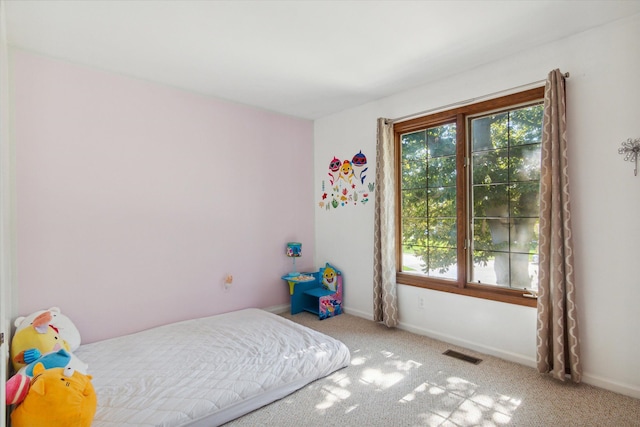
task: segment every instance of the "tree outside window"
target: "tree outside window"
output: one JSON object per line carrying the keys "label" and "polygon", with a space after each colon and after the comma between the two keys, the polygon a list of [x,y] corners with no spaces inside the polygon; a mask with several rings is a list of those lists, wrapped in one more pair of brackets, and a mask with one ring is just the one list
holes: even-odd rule
{"label": "tree outside window", "polygon": [[523,294],[537,289],[540,157],[543,111],[541,100],[542,88],[394,125],[397,146],[399,217],[398,232],[398,282],[452,292],[529,305],[532,300],[523,298]]}

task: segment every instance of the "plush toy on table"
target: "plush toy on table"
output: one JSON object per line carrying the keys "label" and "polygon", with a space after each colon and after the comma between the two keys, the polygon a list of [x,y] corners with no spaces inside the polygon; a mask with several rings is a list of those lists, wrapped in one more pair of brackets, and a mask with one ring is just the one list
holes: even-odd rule
{"label": "plush toy on table", "polygon": [[25,398],[14,410],[11,414],[12,427],[90,427],[97,408],[97,397],[91,381],[92,376],[82,374],[70,368],[55,368],[45,369],[44,364],[38,363],[34,366],[34,377],[28,393]]}

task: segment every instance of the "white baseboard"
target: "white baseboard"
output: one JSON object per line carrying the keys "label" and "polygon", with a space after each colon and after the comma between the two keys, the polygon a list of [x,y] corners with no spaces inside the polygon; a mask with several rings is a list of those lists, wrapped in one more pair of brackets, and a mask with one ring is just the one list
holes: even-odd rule
{"label": "white baseboard", "polygon": [[343,307],[343,311],[348,314],[353,315],[357,317],[365,318],[365,319],[373,321],[373,315],[367,312],[365,312],[353,309]]}
{"label": "white baseboard", "polygon": [[629,384],[622,383],[610,380],[596,375],[592,375],[587,373],[583,373],[582,380],[585,383],[597,387],[611,391],[638,399],[640,399],[640,387]]}
{"label": "white baseboard", "polygon": [[[536,369],[537,365],[536,360],[519,354],[508,352],[488,346],[477,343],[459,339],[455,337],[447,335],[406,324],[400,323],[397,328],[421,335],[427,336],[431,338],[476,351]],[[587,384],[614,392],[635,398],[640,398],[640,388],[631,384],[622,383],[598,376],[583,372],[582,381]]]}
{"label": "white baseboard", "polygon": [[[459,339],[452,336],[439,333],[435,331],[426,329],[409,324],[400,322],[397,329],[405,330],[420,335],[435,339],[465,348],[480,352],[481,353],[490,355],[527,366],[536,367],[535,360],[524,357],[521,355],[504,351],[477,343]],[[357,310],[345,309],[346,313],[370,320],[374,320],[372,314]]]}
{"label": "white baseboard", "polygon": [[448,335],[439,333],[435,331],[400,322],[397,328],[404,330],[455,345],[460,347],[469,349],[506,360],[523,365],[536,368],[536,363],[535,359],[529,358],[519,354],[506,351],[479,343],[461,339]]}
{"label": "white baseboard", "polygon": [[290,310],[290,304],[283,304],[285,305],[280,305],[263,308],[262,309],[269,312],[276,314],[281,314]]}
{"label": "white baseboard", "polygon": [[[455,337],[401,322],[398,326],[398,328],[406,331],[425,336],[465,348],[466,348],[526,366],[536,369],[536,363],[535,359],[512,353],[477,343],[459,339]],[[597,387],[621,394],[627,396],[640,399],[640,387],[630,384],[623,383],[587,373],[583,373],[582,382]],[[372,314],[358,310],[344,309],[346,313],[369,320],[373,320]]]}

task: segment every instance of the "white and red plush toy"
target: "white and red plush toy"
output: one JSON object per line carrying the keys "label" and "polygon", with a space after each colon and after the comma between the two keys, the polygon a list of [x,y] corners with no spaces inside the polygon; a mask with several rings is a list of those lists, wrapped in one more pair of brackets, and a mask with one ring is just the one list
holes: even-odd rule
{"label": "white and red plush toy", "polygon": [[59,368],[70,368],[79,373],[86,375],[88,366],[71,353],[71,346],[62,336],[54,322],[63,327],[69,337],[79,346],[80,339],[78,330],[66,316],[62,316],[58,307],[53,309],[40,311],[25,317],[18,318],[15,323],[17,328],[11,343],[11,358],[16,374],[9,379],[5,385],[6,393],[6,405],[12,405],[17,404],[24,400],[29,391],[31,380],[34,376],[33,369],[37,362],[46,369]]}
{"label": "white and red plush toy", "polygon": [[15,323],[17,329],[11,344],[11,357],[14,368],[18,372],[6,382],[6,403],[15,406],[11,414],[12,425],[16,427],[90,427],[96,410],[97,398],[87,371],[88,366],[75,357],[71,351],[77,349],[80,344],[80,336],[78,330],[66,316],[62,316],[59,309],[54,308],[37,312],[25,317],[18,318]]}
{"label": "white and red plush toy", "polygon": [[27,325],[17,330],[12,338],[11,347],[11,358],[13,366],[16,371],[33,362],[43,355],[63,349],[71,351],[68,343],[60,337],[58,330],[51,323],[53,318],[50,312],[44,311],[31,322]]}
{"label": "white and red plush toy", "polygon": [[49,324],[55,328],[58,332],[60,337],[68,343],[70,352],[78,349],[81,343],[81,339],[79,331],[70,319],[66,315],[62,314],[60,308],[56,307],[52,307],[47,310],[42,310],[32,313],[27,316],[23,316],[16,318],[14,325],[16,328],[16,333],[32,324],[36,319],[48,312],[51,317]]}

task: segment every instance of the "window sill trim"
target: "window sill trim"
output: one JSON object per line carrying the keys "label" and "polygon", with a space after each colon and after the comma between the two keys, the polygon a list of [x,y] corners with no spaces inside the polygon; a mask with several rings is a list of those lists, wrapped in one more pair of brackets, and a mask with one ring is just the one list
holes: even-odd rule
{"label": "window sill trim", "polygon": [[468,284],[467,287],[458,287],[456,282],[439,279],[428,279],[428,283],[423,276],[399,272],[395,275],[397,284],[419,287],[421,288],[467,296],[530,307],[537,307],[537,299],[523,296],[529,291],[504,289],[503,288],[489,289],[485,286],[473,284]]}

